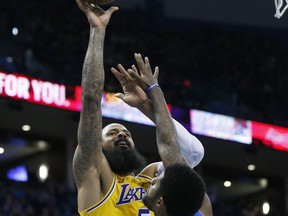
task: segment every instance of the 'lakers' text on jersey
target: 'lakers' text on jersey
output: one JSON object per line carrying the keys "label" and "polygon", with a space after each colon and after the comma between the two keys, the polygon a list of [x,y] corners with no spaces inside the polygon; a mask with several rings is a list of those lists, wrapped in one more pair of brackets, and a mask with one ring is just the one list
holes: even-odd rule
{"label": "'lakers' text on jersey", "polygon": [[146,208],[142,201],[143,197],[151,183],[152,179],[146,175],[128,176],[122,177],[114,174],[113,182],[109,190],[105,196],[97,203],[89,208],[83,211],[79,212],[81,216],[100,216],[104,215],[131,216],[154,216],[154,213]]}

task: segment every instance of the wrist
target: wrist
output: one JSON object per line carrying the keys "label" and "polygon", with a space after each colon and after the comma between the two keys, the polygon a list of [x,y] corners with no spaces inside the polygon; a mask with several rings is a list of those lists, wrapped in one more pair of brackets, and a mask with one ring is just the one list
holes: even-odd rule
{"label": "wrist", "polygon": [[106,29],[104,26],[90,26],[90,35],[96,36],[94,35],[96,35],[100,36],[104,38],[105,37]]}
{"label": "wrist", "polygon": [[158,98],[160,98],[163,93],[162,90],[158,84],[157,86],[156,86],[152,88],[151,89],[149,92],[150,93],[147,93],[148,96],[151,101],[152,104],[154,100]]}
{"label": "wrist", "polygon": [[160,88],[161,89],[159,85],[160,84],[154,83],[156,84],[153,84],[146,89],[146,91],[147,95],[151,94],[151,91],[155,88]]}

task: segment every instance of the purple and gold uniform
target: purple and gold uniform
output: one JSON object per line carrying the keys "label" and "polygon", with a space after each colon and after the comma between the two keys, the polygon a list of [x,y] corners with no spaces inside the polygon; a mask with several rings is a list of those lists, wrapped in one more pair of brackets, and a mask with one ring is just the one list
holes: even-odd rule
{"label": "purple and gold uniform", "polygon": [[131,175],[123,177],[114,174],[113,182],[110,188],[104,197],[97,203],[89,208],[79,212],[81,216],[101,216],[105,215],[126,216],[154,216],[153,212],[147,209],[143,203],[142,199],[147,190],[151,184],[152,178],[144,175],[140,175],[134,176]]}

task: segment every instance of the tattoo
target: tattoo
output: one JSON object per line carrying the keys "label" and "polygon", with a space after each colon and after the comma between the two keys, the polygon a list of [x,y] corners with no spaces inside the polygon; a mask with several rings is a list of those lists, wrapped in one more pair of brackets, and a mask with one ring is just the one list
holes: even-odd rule
{"label": "tattoo", "polygon": [[166,162],[166,160],[168,161],[172,164],[174,164],[180,162],[179,157],[175,152],[179,151],[178,150],[175,145],[179,145],[176,143],[169,142],[171,143],[166,143],[165,150],[163,152],[163,157]]}
{"label": "tattoo", "polygon": [[90,167],[95,165],[95,157],[97,157],[97,151],[103,151],[100,147],[102,139],[102,127],[101,104],[101,100],[103,92],[104,84],[103,50],[104,46],[104,34],[100,32],[95,28],[91,28],[89,43],[83,67],[82,76],[82,109],[80,116],[78,131],[78,147],[75,153],[73,161],[73,168],[76,184],[80,184],[85,179],[85,175]]}
{"label": "tattoo", "polygon": [[75,179],[77,184],[80,184],[85,178],[85,173],[86,169],[85,168],[91,163],[90,160],[91,156],[91,152],[87,147],[86,149],[82,149],[80,153],[79,151],[77,155],[76,153],[73,160],[73,166],[74,177]]}
{"label": "tattoo", "polygon": [[177,132],[170,114],[168,109],[166,103],[164,96],[160,88],[155,88],[151,94],[151,98],[154,109],[155,114],[156,130],[157,141],[158,151],[163,162],[165,166],[172,164],[179,163],[183,162],[182,157],[177,139]]}

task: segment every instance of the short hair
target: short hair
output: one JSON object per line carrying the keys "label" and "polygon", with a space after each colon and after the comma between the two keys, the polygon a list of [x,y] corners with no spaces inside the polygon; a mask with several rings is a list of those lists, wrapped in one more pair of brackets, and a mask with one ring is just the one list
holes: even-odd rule
{"label": "short hair", "polygon": [[163,200],[166,207],[167,214],[170,216],[190,216],[197,212],[200,208],[204,199],[205,191],[205,185],[201,177],[197,172],[187,165],[181,164],[175,164],[167,167],[165,170],[164,176],[161,180],[159,190],[159,195],[163,197]]}

